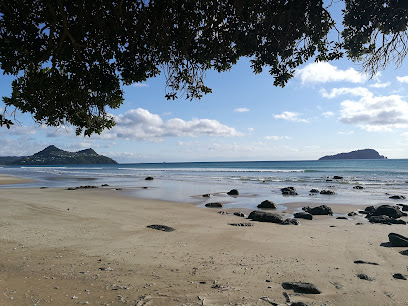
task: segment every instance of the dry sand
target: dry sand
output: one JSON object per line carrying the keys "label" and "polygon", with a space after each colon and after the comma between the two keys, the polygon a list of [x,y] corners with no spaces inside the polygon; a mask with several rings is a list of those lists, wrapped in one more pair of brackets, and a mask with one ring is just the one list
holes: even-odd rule
{"label": "dry sand", "polygon": [[[46,189],[0,189],[0,305],[123,305],[269,305],[273,304],[286,305],[300,301],[310,305],[406,305],[408,300],[408,281],[393,279],[393,273],[407,274],[407,257],[398,253],[405,248],[393,248],[380,245],[388,241],[387,236],[391,231],[407,235],[407,226],[368,224],[360,216],[347,220],[338,220],[330,216],[321,216],[312,221],[302,220],[299,226],[255,222],[253,227],[234,227],[227,223],[249,221],[236,216],[219,214],[217,209],[201,208],[188,204],[129,198],[124,191],[105,189],[70,191],[50,188]],[[282,288],[282,282],[299,281],[314,283],[323,294],[298,294]],[[162,224],[176,228],[174,232],[163,232],[145,227],[152,224]],[[334,212],[353,211],[355,206],[333,206]],[[357,273],[364,273],[376,279],[372,281],[358,279]],[[355,264],[354,260],[376,261],[379,265]],[[291,302],[287,303],[285,291]],[[364,226],[355,224],[364,221]]]}

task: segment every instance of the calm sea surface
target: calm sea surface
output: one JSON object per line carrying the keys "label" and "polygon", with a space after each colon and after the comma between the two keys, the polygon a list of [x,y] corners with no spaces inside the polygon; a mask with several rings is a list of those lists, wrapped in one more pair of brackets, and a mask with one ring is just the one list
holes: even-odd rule
{"label": "calm sea surface", "polygon": [[[13,167],[6,166],[0,167],[0,173],[35,179],[35,183],[21,185],[5,186],[14,188],[25,187],[74,187],[82,185],[96,185],[109,184],[110,187],[123,188],[123,192],[129,193],[135,197],[197,203],[203,205],[208,202],[223,202],[228,207],[255,208],[261,201],[268,199],[280,204],[291,202],[311,202],[331,205],[338,203],[367,205],[401,203],[408,200],[390,200],[388,195],[404,195],[408,197],[408,160],[346,160],[324,161],[266,161],[244,162],[202,162],[180,163],[154,163],[107,165],[92,165]],[[310,195],[309,190],[313,188],[334,190],[337,195]],[[294,186],[300,195],[296,196],[282,196],[280,188]],[[239,189],[240,197],[231,197],[225,193],[232,189]],[[365,188],[361,190],[352,189],[358,184]],[[212,194],[211,198],[203,198],[201,194]],[[145,181],[146,176],[155,177],[152,181]],[[344,178],[336,181],[332,176],[341,176]]]}

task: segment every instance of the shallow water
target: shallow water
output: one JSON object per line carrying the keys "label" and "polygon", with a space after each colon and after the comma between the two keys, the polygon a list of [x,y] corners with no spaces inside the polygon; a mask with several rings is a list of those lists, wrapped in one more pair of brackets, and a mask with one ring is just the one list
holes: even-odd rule
{"label": "shallow water", "polygon": [[[227,208],[254,208],[263,200],[268,199],[278,204],[294,202],[306,202],[322,204],[356,204],[367,205],[403,203],[405,200],[391,200],[387,197],[395,194],[408,196],[408,160],[339,160],[335,161],[283,161],[231,162],[167,163],[104,165],[76,165],[29,167],[0,167],[0,174],[8,174],[38,180],[33,183],[17,185],[3,186],[16,188],[25,187],[73,187],[81,185],[96,185],[108,184],[112,187],[119,187],[132,196],[181,202],[191,202],[203,205],[209,202],[223,202]],[[337,195],[310,195],[309,190],[313,188],[334,190]],[[296,196],[282,196],[280,188],[294,186],[300,195]],[[231,197],[225,193],[231,189],[239,189],[239,197]],[[365,188],[361,190],[352,189],[358,184]],[[145,181],[146,176],[153,176],[155,180]],[[202,194],[211,194],[211,198],[202,198]],[[339,180],[332,179],[334,175],[344,177]]]}

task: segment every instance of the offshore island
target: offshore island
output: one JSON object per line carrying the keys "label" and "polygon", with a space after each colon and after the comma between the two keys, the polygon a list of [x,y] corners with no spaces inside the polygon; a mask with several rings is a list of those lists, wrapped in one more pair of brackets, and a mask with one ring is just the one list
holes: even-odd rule
{"label": "offshore island", "polygon": [[319,158],[319,160],[333,160],[354,159],[387,159],[387,157],[380,155],[376,150],[372,149],[364,149],[360,150],[357,150],[346,153],[341,153],[334,155],[322,156],[324,157]]}

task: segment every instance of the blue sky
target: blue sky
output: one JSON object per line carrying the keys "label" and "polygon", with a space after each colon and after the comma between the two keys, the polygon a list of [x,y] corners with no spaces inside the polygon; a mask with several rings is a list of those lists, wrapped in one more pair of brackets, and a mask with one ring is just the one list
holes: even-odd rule
{"label": "blue sky", "polygon": [[[36,125],[29,115],[16,113],[16,118],[21,123],[8,130],[4,127],[0,129],[0,156],[13,155],[30,155],[52,144],[69,151],[75,151],[91,147],[98,152],[122,162],[224,161],[237,160],[313,160],[325,155],[372,147],[389,158],[408,158],[408,75],[407,64],[397,68],[392,64],[371,79],[359,72],[361,66],[345,59],[329,63],[315,63],[311,61],[299,68],[294,78],[283,88],[273,87],[273,77],[266,72],[256,75],[251,72],[249,59],[242,59],[230,71],[222,73],[207,72],[205,84],[213,89],[213,93],[207,95],[201,100],[191,102],[184,100],[168,101],[164,98],[165,90],[165,79],[159,76],[142,84],[134,84],[124,88],[125,100],[121,108],[111,112],[116,118],[118,125],[111,130],[89,137],[75,136],[75,127],[46,127]],[[10,95],[12,77],[0,74],[0,96]],[[4,106],[0,101],[0,111],[4,111]]]}
{"label": "blue sky", "polygon": [[[366,148],[373,148],[390,158],[408,158],[408,76],[406,65],[397,69],[392,66],[371,79],[359,72],[360,67],[346,60],[329,63],[306,63],[284,89],[273,86],[273,78],[266,72],[259,75],[252,74],[248,59],[242,59],[231,71],[223,73],[207,72],[206,83],[213,89],[213,93],[206,96],[201,100],[190,102],[185,100],[167,101],[164,97],[165,86],[163,77],[152,79],[143,84],[135,84],[125,88],[125,102],[121,108],[112,112],[117,120],[117,126],[111,130],[91,137],[76,136],[74,127],[51,128],[36,125],[29,115],[16,114],[21,123],[10,130],[0,129],[1,142],[0,155],[23,155],[32,154],[51,144],[67,150],[74,151],[90,147],[121,162],[221,161],[230,160],[314,160],[324,155]],[[0,92],[2,96],[10,94],[11,77],[1,75],[0,80]]]}

